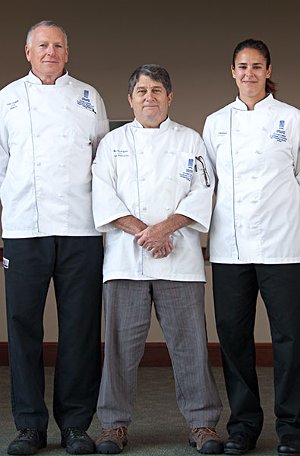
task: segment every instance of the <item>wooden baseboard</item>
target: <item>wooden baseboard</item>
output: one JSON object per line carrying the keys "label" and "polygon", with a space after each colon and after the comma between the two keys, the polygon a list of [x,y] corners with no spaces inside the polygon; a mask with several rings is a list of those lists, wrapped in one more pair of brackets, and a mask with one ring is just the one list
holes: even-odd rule
{"label": "wooden baseboard", "polygon": [[[145,348],[144,355],[141,362],[141,366],[150,367],[157,367],[170,366],[171,364],[167,348],[165,342],[147,342]],[[257,366],[269,367],[273,366],[272,345],[271,343],[257,343],[256,348]],[[57,342],[44,342],[44,360],[45,366],[54,366],[55,362],[57,347]],[[221,366],[221,356],[219,343],[208,343],[208,349],[209,359],[212,366]],[[8,366],[8,351],[7,342],[0,342],[0,366]],[[103,352],[103,343],[102,345],[102,354]]]}

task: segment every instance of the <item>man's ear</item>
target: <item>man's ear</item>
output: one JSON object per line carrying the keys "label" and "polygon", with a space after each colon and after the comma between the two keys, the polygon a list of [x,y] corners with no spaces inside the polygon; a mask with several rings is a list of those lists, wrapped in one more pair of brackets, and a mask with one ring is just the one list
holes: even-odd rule
{"label": "man's ear", "polygon": [[128,94],[128,101],[129,103],[131,108],[133,108],[131,96],[132,95]]}
{"label": "man's ear", "polygon": [[30,45],[29,47],[26,43],[25,48],[25,55],[28,62],[30,62],[31,59],[30,54]]}

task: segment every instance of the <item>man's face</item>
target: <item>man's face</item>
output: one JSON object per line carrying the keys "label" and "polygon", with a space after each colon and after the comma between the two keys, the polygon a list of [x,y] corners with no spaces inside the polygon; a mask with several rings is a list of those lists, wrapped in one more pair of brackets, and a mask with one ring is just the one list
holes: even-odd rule
{"label": "man's face", "polygon": [[158,128],[161,123],[167,118],[169,109],[173,96],[172,91],[168,96],[166,90],[161,82],[153,80],[150,77],[142,75],[137,82],[131,96],[128,94],[128,100],[131,107],[138,122],[146,128]]}
{"label": "man's face", "polygon": [[64,34],[58,27],[51,27],[41,26],[32,31],[29,43],[26,44],[25,49],[26,58],[30,63],[32,68],[32,72],[45,83],[53,83],[54,85],[55,80],[63,74],[65,64],[68,60],[68,49]]}

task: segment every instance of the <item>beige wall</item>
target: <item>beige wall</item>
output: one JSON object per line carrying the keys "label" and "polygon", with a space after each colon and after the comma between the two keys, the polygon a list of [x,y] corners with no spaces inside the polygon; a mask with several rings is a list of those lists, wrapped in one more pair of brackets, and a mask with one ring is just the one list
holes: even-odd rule
{"label": "beige wall", "polygon": [[[62,0],[42,3],[36,0],[2,0],[0,8],[0,38],[2,54],[0,76],[0,88],[27,72],[28,66],[23,54],[23,45],[27,28],[32,24],[42,19],[50,19],[61,23],[68,31],[70,47],[70,62],[67,67],[72,75],[95,86],[104,98],[110,119],[126,119],[131,117],[126,94],[128,77],[137,66],[143,63],[160,63],[168,69],[173,81],[175,96],[170,115],[177,121],[192,127],[201,132],[206,116],[230,101],[237,94],[229,71],[232,51],[237,42],[250,37],[262,39],[270,46],[274,68],[273,79],[279,83],[278,98],[300,108],[300,92],[299,88],[300,74],[300,37],[299,30],[300,2],[296,0],[287,0],[280,2],[273,0],[254,0],[245,4],[239,0],[186,0],[177,4],[172,0],[163,0],[148,2],[131,2],[123,0],[87,0],[78,3],[73,0]],[[45,317],[45,341],[56,340],[57,334],[53,290],[49,295]],[[214,326],[210,279],[210,267],[208,267],[207,305],[208,332],[210,341],[217,340]],[[256,341],[269,341],[269,331],[264,310],[260,304],[258,311],[256,334]],[[3,282],[2,274],[0,280],[0,341],[6,340]],[[154,319],[148,340],[162,340],[162,336]]]}
{"label": "beige wall", "polygon": [[[45,325],[45,341],[50,342],[57,341],[57,330],[56,307],[53,286],[51,285],[48,295],[44,319]],[[218,340],[215,328],[214,317],[213,304],[211,286],[211,268],[208,264],[206,267],[207,282],[206,289],[206,306],[207,328],[209,342],[217,342]],[[259,298],[256,322],[255,337],[257,342],[269,342],[270,338],[266,314],[265,310]],[[1,301],[0,310],[0,342],[7,341],[7,334],[5,320],[4,290],[3,277],[2,271],[1,270],[0,279],[0,297]],[[151,326],[147,340],[149,342],[157,342],[164,341],[164,338],[153,311],[153,314]],[[103,328],[102,335],[102,341],[104,337],[104,325],[102,324]]]}

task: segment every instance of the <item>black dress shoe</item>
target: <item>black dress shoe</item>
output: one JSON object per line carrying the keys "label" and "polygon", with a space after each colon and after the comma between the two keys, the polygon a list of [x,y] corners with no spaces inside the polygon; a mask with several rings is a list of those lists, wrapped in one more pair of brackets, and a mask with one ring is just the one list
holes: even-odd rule
{"label": "black dress shoe", "polygon": [[38,449],[45,448],[47,445],[47,436],[46,431],[42,431],[32,428],[25,428],[20,430],[18,435],[9,445],[7,451],[8,455],[32,455],[37,453]]}
{"label": "black dress shoe", "polygon": [[225,441],[224,448],[224,453],[226,454],[237,455],[241,455],[246,453],[250,450],[254,448],[255,448],[255,441],[252,440],[248,434],[240,432],[236,432],[231,434],[226,442]]}
{"label": "black dress shoe", "polygon": [[65,429],[61,432],[62,439],[61,440],[61,446],[66,449],[67,453],[72,454],[91,454],[95,453],[95,445],[92,439],[88,435],[85,431],[80,428],[74,427],[70,427]]}
{"label": "black dress shoe", "polygon": [[281,456],[300,456],[300,438],[294,435],[290,434],[291,435],[285,435],[281,438],[280,443],[277,449],[278,455]]}

